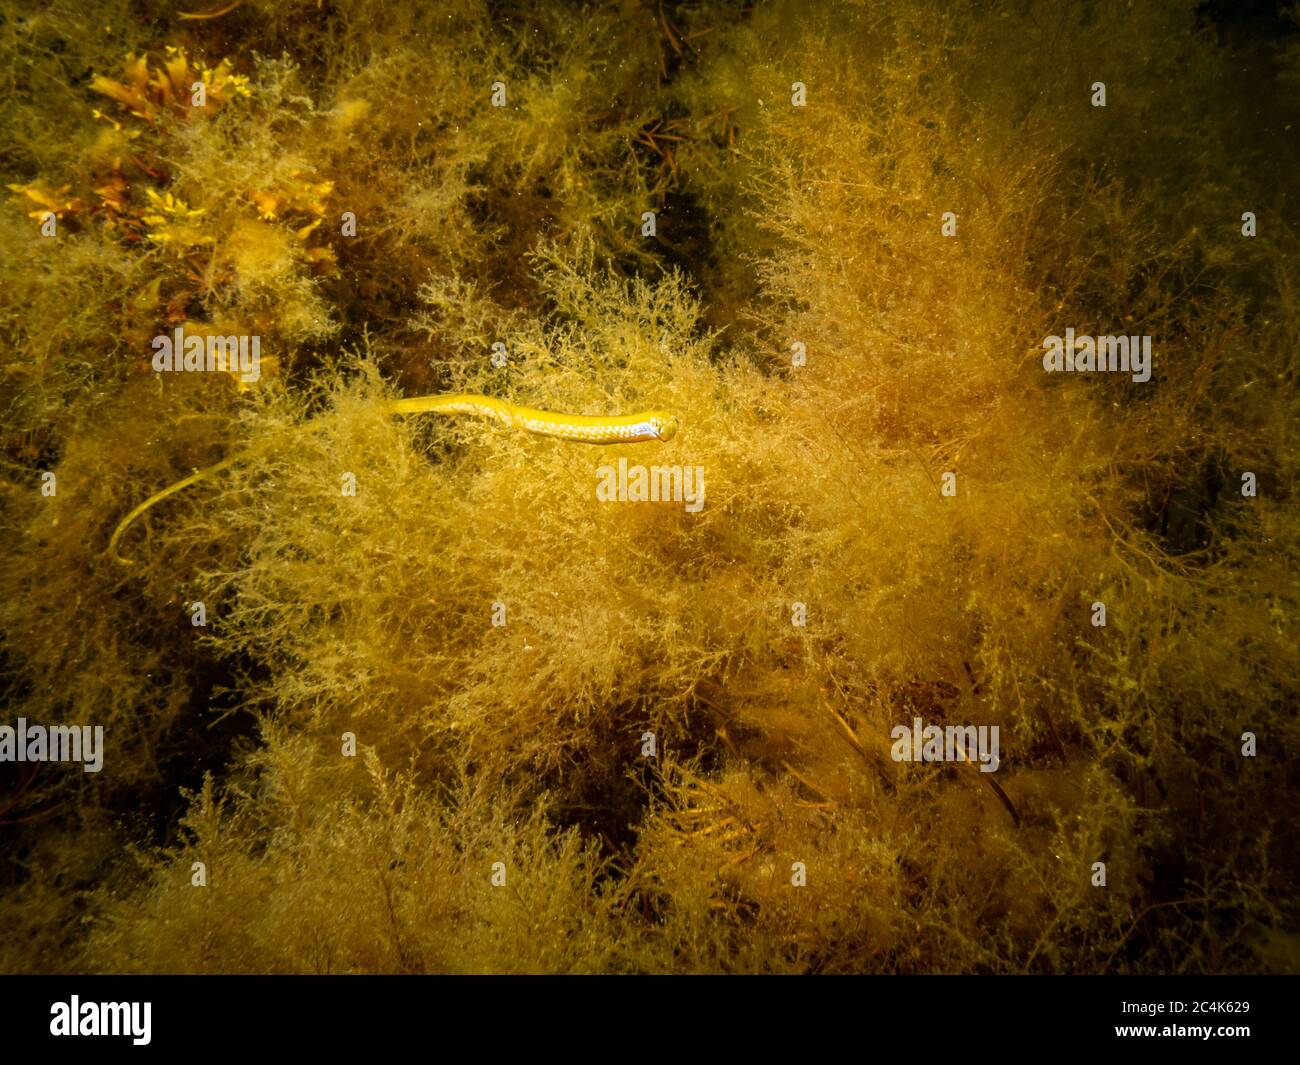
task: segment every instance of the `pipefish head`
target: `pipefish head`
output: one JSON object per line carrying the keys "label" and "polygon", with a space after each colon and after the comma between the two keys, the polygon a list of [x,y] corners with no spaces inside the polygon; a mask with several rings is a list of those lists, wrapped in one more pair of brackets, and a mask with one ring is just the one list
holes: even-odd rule
{"label": "pipefish head", "polygon": [[661,411],[651,412],[647,419],[647,423],[656,439],[665,442],[671,440],[676,434],[680,427],[679,419],[671,413]]}

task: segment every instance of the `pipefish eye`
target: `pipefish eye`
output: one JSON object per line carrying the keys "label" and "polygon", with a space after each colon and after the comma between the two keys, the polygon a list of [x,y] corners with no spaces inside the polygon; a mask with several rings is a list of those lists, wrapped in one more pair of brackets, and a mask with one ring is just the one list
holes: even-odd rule
{"label": "pipefish eye", "polygon": [[673,415],[658,415],[650,419],[650,423],[657,438],[661,441],[671,440],[676,434],[680,426],[678,418]]}

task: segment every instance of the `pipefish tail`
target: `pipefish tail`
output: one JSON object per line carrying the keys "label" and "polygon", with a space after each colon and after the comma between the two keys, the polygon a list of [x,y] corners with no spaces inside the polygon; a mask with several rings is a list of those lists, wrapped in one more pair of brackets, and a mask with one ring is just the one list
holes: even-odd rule
{"label": "pipefish tail", "polygon": [[[387,401],[382,408],[386,413],[403,416],[430,413],[448,415],[467,414],[490,418],[509,427],[538,435],[587,444],[611,444],[672,440],[679,428],[678,418],[665,410],[649,410],[623,415],[605,416],[573,415],[517,405],[501,399],[477,394],[449,393]],[[130,511],[117,525],[109,542],[108,555],[123,566],[133,564],[117,552],[124,535],[133,523],[156,504],[187,488],[266,451],[271,444],[264,444],[238,452],[217,463],[197,470],[149,497]],[[310,424],[303,429],[310,431],[317,427]]]}
{"label": "pipefish tail", "polygon": [[180,21],[194,21],[209,20],[219,18],[241,6],[244,0],[235,0],[222,8],[206,12],[191,13],[187,12],[180,12],[176,15]]}

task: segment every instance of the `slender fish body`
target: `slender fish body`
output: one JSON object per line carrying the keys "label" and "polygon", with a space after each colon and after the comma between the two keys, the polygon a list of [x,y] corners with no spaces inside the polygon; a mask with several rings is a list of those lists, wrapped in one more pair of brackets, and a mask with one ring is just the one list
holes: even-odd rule
{"label": "slender fish body", "polygon": [[504,400],[480,395],[453,393],[396,400],[388,407],[392,413],[405,415],[423,413],[470,414],[493,418],[511,427],[535,434],[576,442],[598,444],[623,443],[672,439],[678,428],[677,418],[666,411],[652,410],[614,416],[572,415],[512,404]]}
{"label": "slender fish body", "polygon": [[[497,398],[477,394],[449,393],[390,401],[384,409],[389,413],[399,415],[430,413],[449,415],[468,414],[494,419],[509,427],[535,434],[579,443],[608,444],[671,440],[680,427],[677,417],[663,410],[651,410],[616,416],[573,415],[516,405]],[[128,513],[114,530],[108,548],[108,555],[119,563],[130,564],[118,554],[118,547],[125,533],[132,523],[157,503],[244,460],[254,457],[264,449],[265,445],[229,456],[220,462],[196,471],[151,496]]]}

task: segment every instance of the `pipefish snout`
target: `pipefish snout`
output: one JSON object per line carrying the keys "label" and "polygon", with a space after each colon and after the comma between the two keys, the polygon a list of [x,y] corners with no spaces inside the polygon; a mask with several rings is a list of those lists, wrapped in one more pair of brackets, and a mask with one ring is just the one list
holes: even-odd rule
{"label": "pipefish snout", "polygon": [[[679,418],[667,411],[651,410],[612,416],[573,415],[517,405],[501,399],[477,394],[450,393],[393,400],[384,404],[384,412],[397,415],[432,413],[445,415],[468,414],[494,419],[509,427],[538,435],[586,444],[612,444],[671,440],[680,428]],[[236,453],[217,463],[198,470],[154,494],[132,509],[117,525],[108,545],[108,555],[121,565],[133,564],[118,553],[118,547],[125,533],[136,520],[159,502],[234,465],[261,454],[267,444]]]}

